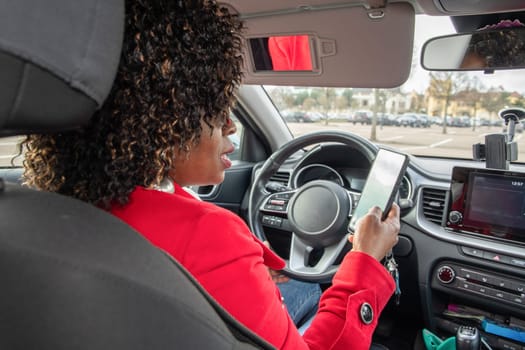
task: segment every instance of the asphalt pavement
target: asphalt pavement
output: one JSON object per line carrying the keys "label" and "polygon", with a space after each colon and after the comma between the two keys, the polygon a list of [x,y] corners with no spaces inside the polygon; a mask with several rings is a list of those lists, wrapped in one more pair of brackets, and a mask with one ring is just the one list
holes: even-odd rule
{"label": "asphalt pavement", "polygon": [[[376,138],[373,142],[390,146],[409,153],[417,155],[446,157],[471,159],[473,155],[473,145],[479,143],[484,144],[486,134],[502,133],[501,127],[493,126],[476,127],[474,131],[472,127],[461,128],[457,127],[447,127],[444,134],[442,126],[434,125],[428,128],[419,128],[392,126],[378,126],[376,128]],[[288,123],[289,128],[295,136],[318,130],[343,130],[354,133],[371,141],[372,125],[356,125],[346,122],[329,121],[327,126],[323,121],[318,123]],[[525,139],[520,132],[513,137],[518,147],[518,162],[525,162]]]}

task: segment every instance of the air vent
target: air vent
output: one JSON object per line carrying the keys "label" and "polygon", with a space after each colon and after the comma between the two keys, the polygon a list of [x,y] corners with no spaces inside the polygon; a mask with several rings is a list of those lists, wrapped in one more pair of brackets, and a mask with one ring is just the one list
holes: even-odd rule
{"label": "air vent", "polygon": [[439,225],[442,225],[443,217],[445,210],[446,196],[447,192],[441,189],[424,188],[422,192],[423,202],[423,213],[426,219]]}
{"label": "air vent", "polygon": [[215,186],[213,185],[208,185],[204,186],[199,186],[197,192],[200,195],[206,195],[204,196],[210,195],[213,191]]}
{"label": "air vent", "polygon": [[284,186],[288,186],[289,183],[290,173],[286,172],[276,172],[272,177],[271,175],[270,181],[272,181],[280,183],[284,185]]}

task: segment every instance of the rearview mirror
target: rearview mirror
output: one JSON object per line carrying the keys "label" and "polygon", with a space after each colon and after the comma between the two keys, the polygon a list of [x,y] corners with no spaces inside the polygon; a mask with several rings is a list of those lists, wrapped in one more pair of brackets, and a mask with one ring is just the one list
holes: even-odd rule
{"label": "rearview mirror", "polygon": [[428,70],[465,71],[481,70],[489,72],[496,70],[525,68],[525,27],[493,29],[438,37],[429,40],[423,45],[421,56],[421,64],[423,68]]}

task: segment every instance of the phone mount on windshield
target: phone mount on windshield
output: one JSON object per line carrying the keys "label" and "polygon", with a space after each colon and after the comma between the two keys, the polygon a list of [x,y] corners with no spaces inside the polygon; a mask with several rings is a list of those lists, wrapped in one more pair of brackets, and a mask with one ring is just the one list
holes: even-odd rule
{"label": "phone mount on windshield", "polygon": [[508,170],[511,161],[517,160],[518,156],[518,149],[517,144],[514,140],[516,125],[520,123],[525,117],[525,109],[519,108],[507,108],[499,111],[499,116],[503,119],[506,126],[506,133],[489,134],[485,136],[485,144],[478,143],[473,145],[473,156],[475,160],[486,160],[486,168]]}

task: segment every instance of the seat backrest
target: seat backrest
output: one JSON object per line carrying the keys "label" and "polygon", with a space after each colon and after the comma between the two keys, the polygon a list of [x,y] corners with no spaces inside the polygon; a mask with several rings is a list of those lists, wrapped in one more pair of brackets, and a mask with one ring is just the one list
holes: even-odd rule
{"label": "seat backrest", "polygon": [[[178,263],[154,247],[126,224],[104,211],[78,200],[53,193],[37,191],[7,182],[0,182],[0,275],[2,279],[0,290],[0,349],[268,349],[272,347],[236,321],[219,306]],[[124,0],[0,0],[0,135],[19,135],[27,133],[57,131],[82,125],[103,102],[111,87],[119,60],[124,24]]]}

